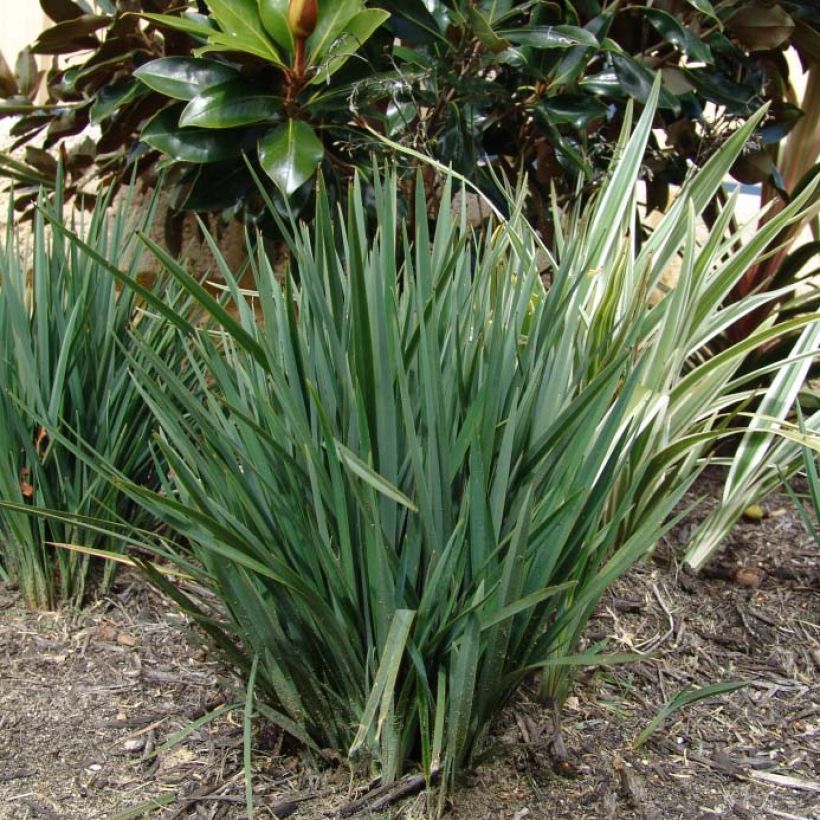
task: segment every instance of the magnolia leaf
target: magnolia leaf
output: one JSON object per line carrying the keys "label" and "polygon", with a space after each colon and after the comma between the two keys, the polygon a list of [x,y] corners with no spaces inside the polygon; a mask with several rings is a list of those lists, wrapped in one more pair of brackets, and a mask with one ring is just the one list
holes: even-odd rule
{"label": "magnolia leaf", "polygon": [[44,54],[59,54],[68,53],[83,48],[95,48],[100,42],[94,34],[97,30],[111,24],[111,18],[105,15],[83,14],[82,16],[59,23],[41,33],[30,48],[33,53]]}
{"label": "magnolia leaf", "polygon": [[539,105],[540,108],[551,123],[555,125],[570,124],[578,130],[583,130],[588,128],[592,122],[606,117],[608,109],[606,105],[590,95],[580,95],[565,94],[546,97]]}
{"label": "magnolia leaf", "polygon": [[682,52],[694,60],[706,63],[712,63],[713,59],[709,47],[696,35],[671,14],[656,8],[646,8],[642,10],[642,14],[665,40],[674,45]]}
{"label": "magnolia leaf", "polygon": [[181,161],[199,164],[217,162],[240,156],[240,146],[235,135],[223,131],[219,132],[195,128],[179,128],[177,108],[163,110],[148,123],[141,133],[141,139],[149,145],[167,155]]}
{"label": "magnolia leaf", "polygon": [[180,127],[194,126],[202,128],[219,129],[250,125],[271,120],[277,118],[282,108],[281,99],[247,83],[243,80],[233,80],[206,89],[190,101],[181,114],[179,122]]}
{"label": "magnolia leaf", "polygon": [[0,51],[0,97],[11,97],[19,93],[16,77]]}
{"label": "magnolia leaf", "polygon": [[194,50],[194,56],[199,57],[208,53],[228,53],[233,52],[251,55],[280,67],[285,65],[271,43],[266,41],[262,42],[255,36],[251,37],[238,34],[226,34],[219,32],[215,32],[208,36],[208,43]]}
{"label": "magnolia leaf", "polygon": [[15,67],[19,93],[30,99],[35,98],[41,75],[38,69],[36,60],[28,47],[20,50]]}
{"label": "magnolia leaf", "polygon": [[311,61],[317,63],[323,58],[340,37],[346,26],[353,16],[361,11],[363,7],[361,0],[338,0],[333,5],[325,4],[321,8],[316,28],[307,40],[307,52]]}
{"label": "magnolia leaf", "polygon": [[738,41],[750,51],[763,51],[778,48],[789,38],[795,27],[794,19],[779,5],[767,5],[761,2],[752,2],[740,8],[728,21],[727,25]]}
{"label": "magnolia leaf", "polygon": [[208,18],[200,15],[186,14],[178,16],[166,14],[143,13],[139,16],[158,26],[177,30],[196,38],[207,39],[217,30]]}
{"label": "magnolia leaf", "polygon": [[[627,95],[638,100],[643,103],[648,99],[655,77],[652,71],[644,65],[625,53],[612,53],[612,59],[617,77]],[[667,109],[677,112],[680,110],[680,105],[674,96],[661,87],[658,104],[660,108]]]}
{"label": "magnolia leaf", "polygon": [[125,78],[103,87],[96,96],[89,112],[89,118],[91,122],[98,123],[111,116],[117,111],[119,107],[129,102],[142,94],[146,93],[146,89],[133,78]]}
{"label": "magnolia leaf", "polygon": [[498,53],[504,50],[509,46],[509,42],[494,31],[489,21],[482,14],[478,9],[469,4],[466,9],[468,19],[475,35],[481,43],[494,53]]}
{"label": "magnolia leaf", "polygon": [[54,22],[59,23],[78,18],[88,11],[72,0],[40,0],[40,6],[48,17]]}
{"label": "magnolia leaf", "polygon": [[560,25],[556,26],[537,26],[497,32],[500,37],[517,45],[528,46],[541,49],[564,49],[576,46],[585,46],[595,48],[600,48],[600,44],[594,34],[580,27]]}
{"label": "magnolia leaf", "polygon": [[775,169],[774,162],[769,152],[764,149],[743,154],[736,160],[731,169],[732,176],[740,182],[746,184],[756,184],[769,180]]}
{"label": "magnolia leaf", "polygon": [[318,66],[318,71],[311,80],[311,85],[325,82],[348,61],[388,18],[390,14],[380,9],[366,9],[351,17],[326,53],[328,57],[323,63]]}
{"label": "magnolia leaf", "polygon": [[702,14],[708,17],[717,24],[718,28],[722,30],[722,23],[710,0],[686,0],[686,2]]}
{"label": "magnolia leaf", "polygon": [[164,57],[149,62],[139,67],[134,73],[139,80],[152,89],[174,99],[189,101],[210,87],[224,83],[239,77],[239,73],[228,65],[212,60],[183,57]]}
{"label": "magnolia leaf", "polygon": [[[287,20],[289,0],[258,0],[258,10],[263,26],[269,37],[289,55],[293,53],[294,45],[293,35]],[[328,13],[323,8],[322,14]]]}
{"label": "magnolia leaf", "polygon": [[324,156],[324,147],[309,124],[290,118],[286,123],[269,131],[259,139],[258,148],[260,162],[267,175],[288,195],[292,193],[312,177]]}

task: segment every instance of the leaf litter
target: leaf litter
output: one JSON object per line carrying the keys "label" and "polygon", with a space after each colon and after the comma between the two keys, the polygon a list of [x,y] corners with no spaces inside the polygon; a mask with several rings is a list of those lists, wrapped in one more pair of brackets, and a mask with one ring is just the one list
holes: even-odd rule
{"label": "leaf litter", "polygon": [[[585,633],[585,649],[600,645],[604,652],[643,652],[648,659],[628,665],[582,670],[561,712],[537,701],[535,681],[524,687],[493,730],[482,756],[446,806],[447,816],[465,820],[485,818],[603,818],[816,817],[820,784],[820,556],[785,493],[764,501],[762,520],[744,520],[700,576],[691,576],[677,560],[697,521],[690,517],[657,550],[606,593]],[[0,588],[0,818],[19,818],[242,818],[247,815],[243,761],[243,689],[182,616],[130,571],[122,573],[112,594],[82,612],[26,613],[15,590]],[[437,803],[412,777],[387,790],[328,751],[318,765],[310,765],[295,742],[254,719],[251,775],[256,818],[344,816],[422,820],[432,815]],[[696,700],[682,694],[727,681],[746,683],[738,690]],[[696,488],[706,499],[700,517],[721,491],[719,476],[708,473]],[[638,749],[634,741],[660,715],[654,731]]]}

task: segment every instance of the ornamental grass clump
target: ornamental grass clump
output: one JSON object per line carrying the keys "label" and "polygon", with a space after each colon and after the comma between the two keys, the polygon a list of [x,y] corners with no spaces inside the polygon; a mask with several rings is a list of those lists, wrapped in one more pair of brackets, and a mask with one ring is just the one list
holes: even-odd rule
{"label": "ornamental grass clump", "polygon": [[[333,749],[372,765],[386,783],[411,766],[447,786],[484,744],[491,722],[527,677],[540,672],[542,695],[559,703],[566,694],[574,665],[619,660],[591,646],[578,653],[583,628],[604,590],[636,560],[647,554],[673,522],[676,507],[701,468],[704,448],[729,431],[725,409],[740,401],[745,389],[732,378],[745,355],[772,332],[766,328],[702,364],[691,360],[707,341],[770,295],[752,296],[724,308],[726,295],[777,230],[800,215],[813,192],[797,198],[745,244],[726,234],[732,203],[720,214],[718,228],[701,248],[695,242],[695,219],[711,199],[760,116],[738,131],[687,185],[654,234],[638,248],[635,185],[657,100],[658,86],[632,135],[627,121],[615,162],[593,208],[574,215],[570,229],[558,235],[547,288],[539,276],[539,238],[521,216],[522,200],[512,198],[510,215],[477,234],[451,212],[451,183],[446,184],[433,229],[422,193],[417,194],[412,225],[399,214],[395,176],[375,174],[370,188],[356,180],[344,211],[333,212],[320,185],[313,224],[280,225],[291,245],[291,271],[281,279],[261,247],[251,261],[258,293],[247,294],[223,263],[232,309],[213,299],[176,261],[154,248],[172,275],[210,314],[219,331],[187,328],[185,371],[194,374],[201,393],[195,394],[148,344],[135,358],[135,378],[160,427],[155,451],[171,468],[160,493],[130,485],[129,492],[179,536],[153,548],[199,583],[179,586],[145,562],[145,572],[196,617],[255,683],[253,702],[260,713],[315,750]],[[683,254],[680,284],[653,307],[648,297],[672,257]],[[210,596],[199,597],[202,587],[218,595],[225,612],[215,615]]]}
{"label": "ornamental grass clump", "polygon": [[[27,606],[49,609],[62,602],[81,604],[92,582],[102,591],[111,581],[114,563],[96,561],[88,554],[54,546],[59,544],[109,549],[107,536],[83,528],[87,516],[104,523],[148,524],[146,511],[107,480],[89,461],[78,456],[74,443],[80,440],[138,485],[158,486],[155,464],[148,445],[154,422],[128,370],[128,350],[137,339],[170,365],[179,349],[179,340],[172,327],[141,310],[134,290],[119,290],[109,272],[64,236],[61,180],[52,201],[41,195],[32,228],[30,260],[9,212],[9,228],[0,249],[0,576],[19,586]],[[106,215],[111,200],[101,196],[91,216],[75,216],[79,224],[72,225],[99,256],[124,267],[132,278],[139,269],[140,254],[133,233],[134,224],[127,217],[133,203],[125,198],[111,216]],[[28,515],[35,508],[48,508],[61,516],[47,518]],[[45,215],[59,228],[50,231]]]}

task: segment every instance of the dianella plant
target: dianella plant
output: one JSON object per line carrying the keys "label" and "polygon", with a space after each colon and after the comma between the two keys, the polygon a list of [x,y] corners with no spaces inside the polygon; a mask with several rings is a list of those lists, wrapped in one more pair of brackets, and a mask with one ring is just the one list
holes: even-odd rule
{"label": "dianella plant", "polygon": [[[79,526],[87,517],[106,522],[147,523],[146,513],[77,454],[77,442],[83,442],[139,485],[158,486],[157,466],[147,446],[153,420],[129,373],[128,350],[137,338],[171,367],[180,345],[171,326],[142,310],[135,290],[118,288],[115,279],[46,220],[62,227],[63,214],[62,183],[58,176],[55,196],[49,201],[42,194],[32,228],[31,248],[25,246],[15,231],[13,213],[9,213],[9,227],[0,249],[0,576],[18,585],[28,606],[49,609],[63,602],[81,604],[92,582],[101,590],[111,581],[113,564],[92,561],[87,549],[110,548],[106,538]],[[140,252],[128,214],[134,204],[126,197],[108,217],[109,198],[102,196],[86,224],[79,215],[71,226],[100,257],[114,261],[132,278],[139,271]],[[33,508],[48,508],[62,515],[62,520],[28,515]],[[79,546],[87,551],[81,554],[68,548]]]}
{"label": "dianella plant", "polygon": [[[606,182],[592,206],[580,208],[550,254],[522,215],[522,196],[510,198],[510,216],[475,234],[452,210],[452,173],[444,188],[433,230],[419,185],[412,228],[400,213],[395,176],[375,173],[371,189],[355,180],[345,208],[335,213],[320,185],[313,223],[280,225],[291,246],[291,271],[280,279],[261,247],[252,261],[257,293],[247,296],[226,264],[221,267],[234,304],[216,303],[176,261],[155,249],[174,279],[209,312],[219,331],[188,328],[184,371],[194,373],[203,395],[196,395],[147,343],[135,358],[135,379],[160,428],[155,453],[170,466],[159,493],[131,484],[127,491],[178,535],[151,547],[198,582],[179,586],[145,562],[145,571],[203,625],[240,668],[253,671],[256,709],[313,750],[332,748],[371,765],[386,783],[414,765],[446,788],[485,744],[491,722],[527,677],[540,673],[542,695],[560,704],[577,666],[620,659],[582,644],[582,630],[604,590],[672,526],[682,497],[702,468],[705,449],[732,429],[727,411],[746,389],[733,377],[747,353],[773,332],[764,328],[705,363],[691,361],[708,340],[767,296],[749,296],[724,308],[725,296],[775,232],[801,216],[815,189],[805,191],[746,243],[727,233],[732,203],[702,247],[695,241],[695,224],[762,114],[751,119],[692,177],[649,241],[637,244],[636,180],[657,105],[657,83],[633,132],[629,116]],[[682,256],[680,284],[653,306],[647,297],[674,256]],[[98,468],[120,483],[123,476],[102,460]],[[217,594],[225,610],[215,611],[203,588]],[[371,206],[377,217],[375,230],[364,212]],[[551,282],[541,283],[544,258]]]}

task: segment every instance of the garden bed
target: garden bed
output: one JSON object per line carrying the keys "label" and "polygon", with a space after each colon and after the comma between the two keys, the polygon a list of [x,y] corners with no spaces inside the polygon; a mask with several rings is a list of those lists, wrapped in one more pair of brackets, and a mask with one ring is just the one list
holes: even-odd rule
{"label": "garden bed", "polygon": [[[449,815],[455,818],[752,817],[814,817],[820,793],[820,630],[817,593],[820,570],[818,555],[785,496],[773,496],[766,504],[767,518],[737,526],[725,550],[698,579],[686,574],[674,560],[694,523],[684,523],[646,565],[639,566],[605,595],[586,632],[588,642],[606,641],[609,649],[651,651],[656,658],[628,666],[583,671],[564,708],[562,732],[557,743],[551,714],[526,687],[495,728],[488,753],[454,795]],[[157,817],[239,818],[245,816],[241,708],[199,726],[177,745],[166,747],[173,736],[219,707],[242,699],[241,687],[191,634],[181,617],[132,573],[123,573],[113,594],[83,612],[28,613],[14,591],[0,587],[0,802],[3,818],[103,818],[144,816],[147,801],[158,800]],[[308,765],[294,745],[276,731],[259,726],[255,735],[253,778],[258,817],[320,817],[348,807],[354,816],[427,818],[426,795],[411,795],[380,811],[378,801],[355,803],[366,794],[367,781],[330,756],[321,771]],[[662,706],[685,686],[702,686],[729,679],[747,680],[745,689],[684,708],[673,716],[636,752],[630,744]],[[712,497],[720,487],[707,477],[698,490]]]}

